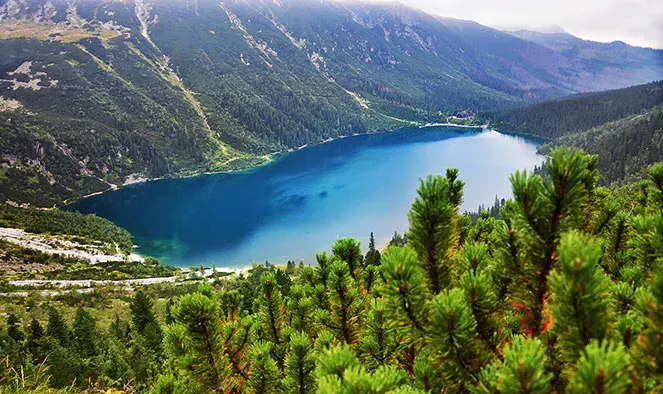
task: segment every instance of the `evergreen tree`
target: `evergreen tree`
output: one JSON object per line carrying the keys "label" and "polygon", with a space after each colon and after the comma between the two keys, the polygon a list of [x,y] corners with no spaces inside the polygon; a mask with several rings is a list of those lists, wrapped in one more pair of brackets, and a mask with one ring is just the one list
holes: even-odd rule
{"label": "evergreen tree", "polygon": [[80,356],[86,358],[91,358],[98,355],[96,325],[96,321],[92,315],[83,308],[78,308],[75,315],[73,326],[73,337]]}
{"label": "evergreen tree", "polygon": [[454,255],[457,244],[456,224],[458,207],[462,199],[462,192],[463,182],[456,179],[458,170],[447,170],[447,178],[429,176],[420,186],[417,190],[418,195],[408,214],[410,229],[407,235],[409,244],[415,251],[422,266],[430,292],[435,295],[452,285],[452,264],[451,260]]}
{"label": "evergreen tree", "polygon": [[271,356],[271,344],[267,342],[257,342],[252,346],[251,357],[252,371],[247,382],[248,392],[255,394],[269,393],[273,393],[277,394],[282,392],[282,389],[279,369]]}
{"label": "evergreen tree", "polygon": [[190,374],[190,378],[199,386],[212,388],[217,394],[222,394],[227,390],[226,382],[228,367],[227,360],[223,357],[219,323],[220,317],[218,302],[212,288],[206,285],[201,285],[197,292],[182,296],[174,309],[175,324],[171,325],[167,334],[170,353],[180,361],[178,367]]}
{"label": "evergreen tree", "polygon": [[290,341],[288,354],[285,363],[285,377],[283,383],[283,387],[287,389],[287,392],[303,394],[316,393],[315,370],[315,358],[310,340],[306,333],[300,332],[292,335]]}
{"label": "evergreen tree", "polygon": [[375,244],[374,235],[372,231],[370,235],[369,247],[368,251],[364,260],[366,266],[373,265],[375,266],[380,265],[381,260],[381,256],[379,251],[375,249]]}
{"label": "evergreen tree", "polygon": [[49,311],[47,327],[47,335],[57,340],[59,344],[65,347],[69,346],[71,338],[71,333],[69,328],[66,322],[60,313],[56,308],[51,307]]}
{"label": "evergreen tree", "polygon": [[329,290],[330,310],[330,322],[326,324],[339,341],[343,341],[348,344],[354,344],[359,338],[363,318],[361,315],[363,305],[363,301],[360,296],[358,286],[352,276],[350,265],[343,261],[336,261],[331,266],[327,286]]}
{"label": "evergreen tree", "polygon": [[335,259],[343,262],[348,265],[350,275],[355,278],[359,267],[364,264],[360,243],[352,238],[341,238],[336,241],[332,247],[332,252]]}
{"label": "evergreen tree", "polygon": [[7,335],[15,341],[16,343],[21,344],[25,337],[23,332],[20,326],[21,323],[17,316],[13,313],[8,313],[7,318]]}
{"label": "evergreen tree", "polygon": [[28,350],[32,356],[33,362],[37,364],[41,363],[45,357],[42,346],[42,342],[44,335],[44,331],[41,325],[37,319],[33,318],[30,323],[27,339],[27,343],[26,345]]}
{"label": "evergreen tree", "polygon": [[585,347],[594,339],[601,344],[608,334],[608,328],[612,321],[609,288],[599,263],[601,252],[601,245],[594,240],[582,236],[575,232],[571,232],[563,237],[558,250],[560,269],[552,273],[549,280],[552,296],[551,309],[554,321],[553,332],[559,337],[564,358],[568,363],[574,363],[578,358]]}
{"label": "evergreen tree", "polygon": [[257,317],[260,324],[261,332],[261,336],[271,343],[269,348],[280,369],[283,368],[286,353],[289,330],[286,319],[286,306],[274,273],[264,274],[261,280],[261,289],[258,297],[256,301],[257,305]]}

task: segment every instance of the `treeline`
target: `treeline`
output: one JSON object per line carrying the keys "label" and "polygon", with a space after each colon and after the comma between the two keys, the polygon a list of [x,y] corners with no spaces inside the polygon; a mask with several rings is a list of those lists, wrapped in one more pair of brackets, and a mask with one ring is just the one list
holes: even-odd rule
{"label": "treeline", "polygon": [[53,308],[45,321],[32,319],[27,311],[22,319],[10,314],[3,326],[1,344],[7,367],[0,378],[6,393],[48,393],[48,386],[75,390],[165,393],[551,393],[646,393],[663,391],[663,226],[663,162],[650,168],[649,178],[633,188],[614,190],[597,187],[597,158],[569,148],[557,148],[546,162],[547,178],[524,171],[511,175],[513,198],[501,205],[498,220],[485,213],[471,226],[469,216],[459,214],[464,185],[455,169],[422,181],[408,215],[409,231],[375,258],[363,255],[359,243],[349,238],[336,240],[331,254],[319,253],[316,267],[256,267],[245,277],[233,280],[217,279],[168,299],[159,314],[153,299],[141,290],[130,298],[130,316],[118,317],[106,327],[100,327],[88,309],[78,309],[69,323]]}
{"label": "treeline", "polygon": [[523,133],[553,139],[571,133],[587,130],[597,126],[648,110],[663,103],[663,82],[659,81],[627,88],[602,92],[579,94],[505,111],[480,114],[482,118],[489,121],[493,127],[507,131]]}
{"label": "treeline", "polygon": [[56,209],[48,210],[43,210],[32,208],[20,208],[5,204],[0,204],[0,227],[9,227],[22,229],[28,232],[68,235],[77,237],[77,241],[97,242],[115,244],[125,253],[130,253],[133,247],[132,238],[129,232],[117,226],[108,220],[94,215],[86,215],[76,212],[69,212]]}

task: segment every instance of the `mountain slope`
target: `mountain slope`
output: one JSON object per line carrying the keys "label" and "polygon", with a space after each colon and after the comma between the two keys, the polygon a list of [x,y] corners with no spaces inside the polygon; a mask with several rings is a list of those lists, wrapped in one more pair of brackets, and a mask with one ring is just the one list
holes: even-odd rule
{"label": "mountain slope", "polygon": [[[473,23],[436,17],[400,5],[356,4],[328,2],[253,0],[85,0],[72,3],[64,0],[0,0],[0,173],[0,199],[45,205],[105,189],[139,178],[243,168],[264,162],[267,154],[344,135],[397,128],[416,122],[439,121],[446,112],[461,109],[484,110],[515,107],[524,101],[538,100],[586,90],[574,75],[581,73],[586,80],[598,79],[603,71],[576,69],[578,62],[571,55]],[[659,72],[648,62],[635,61],[651,73],[615,81],[620,85],[641,77],[643,83]]]}
{"label": "mountain slope", "polygon": [[639,48],[628,45],[620,41],[605,43],[584,40],[564,32],[544,33],[525,30],[508,32],[516,37],[529,41],[550,49],[564,58],[571,59],[574,67],[578,70],[575,80],[575,84],[578,90],[583,91],[614,89],[630,85],[640,84],[644,80],[654,80],[661,79],[661,69],[663,69],[663,50],[658,50],[647,48]]}
{"label": "mountain slope", "polygon": [[663,102],[663,82],[655,82],[626,88],[602,92],[579,94],[533,104],[509,110],[484,113],[482,117],[491,123],[495,128],[516,132],[529,134],[547,138],[555,138],[568,134],[585,130],[647,110]]}
{"label": "mountain slope", "polygon": [[604,184],[609,184],[616,181],[641,179],[650,165],[663,160],[663,106],[660,105],[644,113],[631,116],[582,132],[564,136],[555,141],[549,148],[558,145],[567,145],[581,148],[589,153],[599,155],[598,167],[601,175],[599,181]]}

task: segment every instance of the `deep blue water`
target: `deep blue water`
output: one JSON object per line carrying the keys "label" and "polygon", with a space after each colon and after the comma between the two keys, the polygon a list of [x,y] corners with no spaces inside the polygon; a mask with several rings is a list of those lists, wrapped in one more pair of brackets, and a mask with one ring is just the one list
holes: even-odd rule
{"label": "deep blue water", "polygon": [[131,186],[79,201],[67,208],[106,217],[134,234],[139,254],[154,256],[163,262],[181,266],[209,265],[213,263],[218,267],[248,266],[252,261],[280,264],[290,259],[312,263],[316,252],[329,249],[335,238],[349,236],[359,239],[365,249],[371,230],[379,245],[388,242],[394,231],[404,232],[407,227],[407,211],[415,196],[419,179],[429,174],[444,174],[446,167],[457,167],[465,184],[463,209],[475,210],[479,204],[492,205],[495,196],[511,197],[508,176],[517,169],[531,169],[542,162],[542,157],[536,154],[536,141],[485,130],[436,127],[344,138],[279,156],[273,163],[246,172],[157,181]]}

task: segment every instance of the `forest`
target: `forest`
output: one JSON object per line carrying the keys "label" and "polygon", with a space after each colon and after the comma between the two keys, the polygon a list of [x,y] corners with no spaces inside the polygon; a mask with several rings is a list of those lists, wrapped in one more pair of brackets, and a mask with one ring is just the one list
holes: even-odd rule
{"label": "forest", "polygon": [[209,280],[174,285],[162,284],[143,287],[132,292],[110,287],[83,294],[68,292],[48,297],[37,294],[17,298],[2,293],[0,305],[5,313],[0,330],[0,354],[5,355],[0,371],[0,392],[5,393],[420,393],[656,393],[663,389],[663,162],[650,167],[647,177],[621,188],[598,187],[598,158],[576,148],[553,148],[540,174],[520,170],[509,177],[514,195],[499,206],[499,212],[483,212],[475,218],[459,213],[464,185],[456,169],[422,180],[408,214],[409,229],[405,235],[395,234],[390,246],[378,251],[372,241],[365,256],[358,241],[344,237],[333,242],[330,253],[320,252],[315,265],[258,265],[238,276],[213,275]]}
{"label": "forest", "polygon": [[551,139],[576,132],[580,132],[648,110],[663,103],[663,81],[659,81],[621,89],[566,96],[558,99],[541,102],[518,108],[501,111],[486,112],[482,116],[483,120],[488,120],[492,126],[512,132],[523,133]]}

